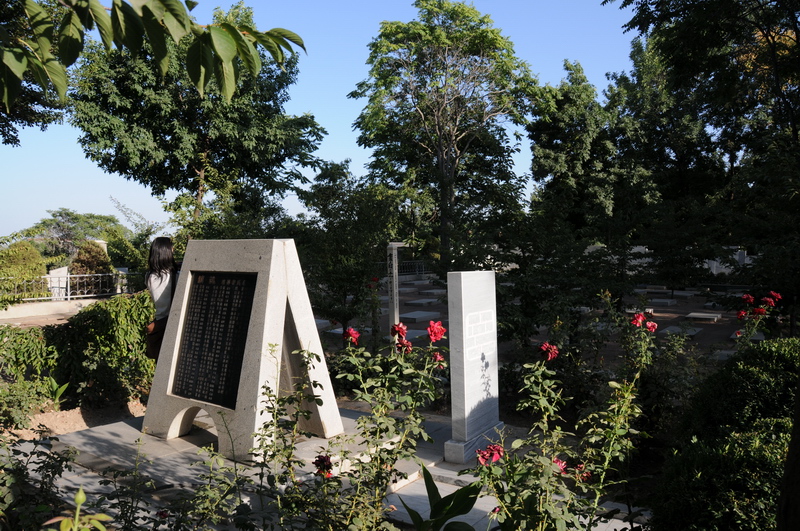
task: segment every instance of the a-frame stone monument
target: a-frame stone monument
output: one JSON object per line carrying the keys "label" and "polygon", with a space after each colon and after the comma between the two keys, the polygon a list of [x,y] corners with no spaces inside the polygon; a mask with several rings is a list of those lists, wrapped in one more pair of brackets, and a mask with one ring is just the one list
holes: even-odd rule
{"label": "a-frame stone monument", "polygon": [[[255,445],[255,433],[267,418],[263,394],[265,383],[281,394],[291,391],[298,377],[323,385],[313,390],[323,403],[308,402],[304,404],[313,414],[301,427],[319,436],[327,438],[342,433],[343,426],[324,359],[322,347],[293,240],[225,240],[213,241],[191,240],[188,245],[171,308],[144,419],[143,432],[168,439],[187,435],[198,412],[205,409],[217,426],[219,451],[228,458],[246,461]],[[303,350],[321,356],[306,371],[297,350]]]}

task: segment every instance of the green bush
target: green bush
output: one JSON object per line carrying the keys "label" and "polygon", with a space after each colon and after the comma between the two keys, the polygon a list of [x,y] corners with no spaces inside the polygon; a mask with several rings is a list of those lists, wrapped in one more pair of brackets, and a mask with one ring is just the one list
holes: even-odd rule
{"label": "green bush", "polygon": [[0,427],[4,429],[13,429],[28,428],[30,424],[30,416],[36,407],[41,405],[45,398],[37,382],[22,380],[8,383],[0,383]]}
{"label": "green bush", "polygon": [[650,522],[654,531],[730,531],[764,531],[775,528],[775,518],[791,430],[791,419],[768,419],[754,423],[750,431],[734,432],[727,436],[705,441],[696,439],[670,458],[666,463],[659,491],[655,494],[652,505],[653,515]]}
{"label": "green bush", "polygon": [[766,418],[791,418],[800,371],[800,339],[777,339],[758,343],[730,358],[724,366],[705,381],[691,400],[691,409],[686,416],[685,439],[696,436],[702,439],[717,437],[731,431],[747,431],[756,420]]}
{"label": "green bush", "polygon": [[103,248],[97,243],[93,241],[85,241],[79,248],[69,267],[69,271],[72,275],[95,274],[108,274],[114,272],[109,256]]}
{"label": "green bush", "polygon": [[45,335],[49,344],[54,344],[59,356],[54,376],[58,382],[71,382],[68,393],[73,394],[82,404],[99,405],[124,402],[136,398],[147,392],[152,378],[153,364],[145,355],[144,327],[152,319],[154,310],[149,296],[145,291],[132,295],[122,295],[94,303],[69,319],[65,325],[46,327]]}
{"label": "green bush", "polygon": [[57,353],[52,345],[47,345],[42,327],[21,328],[9,325],[0,325],[0,375],[9,380],[16,381],[27,379],[36,379],[49,375],[55,365]]}
{"label": "green bush", "polygon": [[144,327],[152,319],[154,311],[151,300],[146,291],[131,295],[122,295],[94,303],[73,316],[63,325],[19,329],[14,327],[0,327],[0,371],[6,380],[13,382],[29,379],[39,385],[48,377],[53,377],[57,383],[70,383],[63,399],[67,402],[78,402],[85,405],[105,405],[111,403],[123,403],[147,393],[152,378],[153,364],[145,355]]}

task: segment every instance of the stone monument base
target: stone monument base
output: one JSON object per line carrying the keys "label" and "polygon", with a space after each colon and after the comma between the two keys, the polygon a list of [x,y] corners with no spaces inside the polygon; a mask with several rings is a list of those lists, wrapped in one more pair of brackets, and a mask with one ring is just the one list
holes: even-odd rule
{"label": "stone monument base", "polygon": [[444,447],[444,461],[457,464],[465,464],[476,457],[476,450],[483,449],[488,445],[499,441],[499,431],[504,428],[504,422],[498,422],[495,426],[488,429],[482,433],[468,441],[459,441],[451,439],[445,442]]}

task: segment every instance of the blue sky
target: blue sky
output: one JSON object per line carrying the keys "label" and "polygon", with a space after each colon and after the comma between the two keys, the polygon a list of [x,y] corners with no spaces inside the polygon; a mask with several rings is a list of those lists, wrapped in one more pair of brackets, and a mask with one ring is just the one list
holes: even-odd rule
{"label": "blue sky", "polygon": [[[360,176],[370,154],[356,145],[357,133],[352,130],[352,124],[364,105],[364,100],[350,100],[346,96],[367,74],[368,43],[377,35],[381,20],[411,21],[418,15],[412,0],[303,0],[292,2],[267,2],[259,0],[245,1],[253,7],[257,29],[287,28],[303,36],[308,53],[300,58],[298,83],[290,89],[291,101],[284,107],[289,114],[311,113],[329,133],[317,154],[323,159],[337,161],[351,159],[351,172]],[[0,146],[0,175],[6,195],[0,209],[0,235],[6,235],[30,226],[48,216],[47,211],[65,207],[82,213],[111,214],[124,221],[109,198],[114,198],[152,221],[168,221],[160,203],[144,186],[114,174],[106,174],[85,157],[77,143],[78,131],[62,124],[42,132],[35,128],[21,131],[21,147]],[[619,10],[618,3],[602,6],[600,0],[475,0],[471,3],[482,13],[490,15],[496,27],[514,43],[517,56],[528,63],[542,84],[557,84],[564,78],[563,61],[578,61],[599,93],[607,86],[606,73],[630,70],[630,42],[635,35],[623,32],[622,25],[629,20],[629,12]],[[210,22],[214,7],[226,9],[234,1],[202,0],[193,13],[200,24]],[[516,166],[519,173],[529,172],[529,150],[523,149]],[[291,213],[298,212],[297,202],[290,196],[285,203]]]}

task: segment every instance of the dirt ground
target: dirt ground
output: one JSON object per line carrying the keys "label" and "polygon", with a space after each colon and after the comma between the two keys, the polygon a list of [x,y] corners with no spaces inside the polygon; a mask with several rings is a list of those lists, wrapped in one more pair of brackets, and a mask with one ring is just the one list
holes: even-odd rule
{"label": "dirt ground", "polygon": [[107,407],[102,409],[82,408],[77,408],[58,411],[50,411],[36,414],[31,417],[30,429],[13,430],[9,432],[15,437],[26,440],[37,438],[36,428],[43,426],[43,435],[54,436],[82,430],[92,427],[103,425],[130,418],[143,416],[147,407],[139,401],[133,401],[124,406]]}

